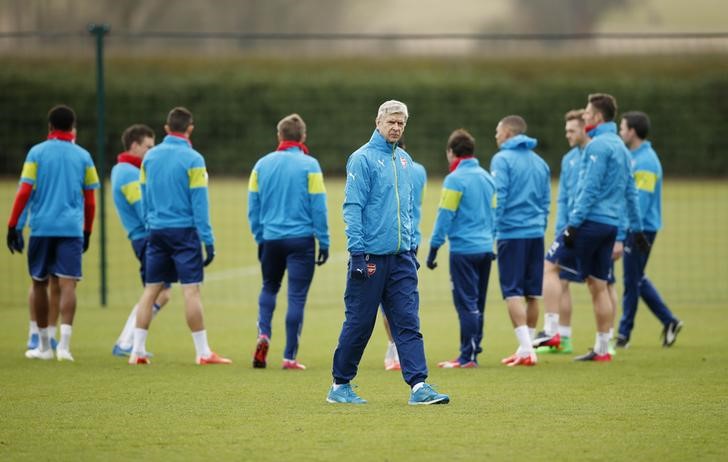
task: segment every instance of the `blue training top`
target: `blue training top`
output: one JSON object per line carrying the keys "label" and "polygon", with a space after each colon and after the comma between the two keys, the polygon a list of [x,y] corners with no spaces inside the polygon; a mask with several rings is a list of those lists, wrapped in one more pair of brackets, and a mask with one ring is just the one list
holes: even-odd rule
{"label": "blue training top", "polygon": [[532,150],[537,144],[537,140],[523,135],[517,135],[507,140],[501,145],[501,149],[492,159],[490,169],[496,185],[496,223],[497,239],[522,239],[543,237],[547,224],[550,202],[550,170],[545,161]]}
{"label": "blue training top", "polygon": [[555,229],[556,237],[563,233],[567,226],[569,212],[573,208],[576,188],[578,183],[580,162],[583,151],[582,147],[576,146],[563,156],[561,164],[561,168],[557,201],[557,207]]}
{"label": "blue training top", "polygon": [[55,139],[51,139],[35,145],[28,153],[22,171],[20,181],[34,186],[27,208],[30,218],[31,236],[78,237],[83,237],[84,215],[84,199],[83,190],[95,189],[99,187],[98,175],[89,152],[72,142]]}
{"label": "blue training top", "polygon": [[174,135],[167,135],[162,142],[148,151],[142,163],[140,181],[145,220],[151,230],[196,227],[200,238],[205,244],[214,244],[214,238],[209,219],[208,177],[203,156],[193,149],[188,139]]}
{"label": "blue training top", "polygon": [[492,252],[495,231],[493,206],[495,201],[495,184],[490,174],[480,166],[478,160],[474,158],[467,158],[462,160],[454,171],[445,177],[435,225],[430,242],[431,246],[438,248],[444,243],[446,236],[449,240],[451,254],[470,254]]}
{"label": "blue training top", "polygon": [[306,154],[298,147],[292,147],[287,149],[270,153],[261,158],[255,165],[250,176],[248,190],[248,217],[252,233],[258,243],[269,240],[314,236],[318,239],[320,247],[328,248],[330,244],[327,216],[326,191],[320,165],[316,159]]}
{"label": "blue training top", "polygon": [[640,209],[642,218],[643,228],[646,231],[656,232],[660,230],[662,226],[661,214],[662,210],[661,204],[662,194],[663,170],[658,156],[649,141],[643,141],[639,147],[631,152],[635,183],[636,189],[638,190]]}
{"label": "blue training top", "polygon": [[378,255],[398,254],[412,250],[416,247],[413,222],[414,195],[413,180],[413,162],[410,156],[395,144],[390,143],[375,129],[370,140],[351,155],[347,162],[347,176],[343,209],[344,220],[346,225],[347,247],[350,253],[364,253]]}
{"label": "blue training top", "polygon": [[140,169],[131,163],[125,162],[119,162],[111,169],[111,181],[112,193],[115,207],[123,226],[127,233],[127,237],[131,240],[137,240],[148,236],[144,219],[143,211],[141,190],[139,178],[140,174]]}

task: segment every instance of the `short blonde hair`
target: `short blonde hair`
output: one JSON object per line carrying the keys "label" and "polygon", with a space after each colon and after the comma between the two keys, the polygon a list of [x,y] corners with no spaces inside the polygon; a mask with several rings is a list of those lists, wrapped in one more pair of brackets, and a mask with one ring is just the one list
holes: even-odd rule
{"label": "short blonde hair", "polygon": [[408,109],[405,103],[395,100],[388,100],[381,104],[378,110],[377,119],[378,120],[390,114],[395,114],[399,113],[404,115],[406,122],[408,118]]}
{"label": "short blonde hair", "polygon": [[301,141],[306,132],[306,124],[298,114],[294,113],[282,118],[277,125],[277,130],[282,140],[287,141]]}
{"label": "short blonde hair", "polygon": [[576,120],[583,123],[583,116],[585,112],[584,109],[575,109],[567,112],[564,117],[567,122],[571,120]]}
{"label": "short blonde hair", "polygon": [[527,125],[525,119],[518,115],[510,115],[505,117],[500,121],[514,136],[526,133],[527,129]]}

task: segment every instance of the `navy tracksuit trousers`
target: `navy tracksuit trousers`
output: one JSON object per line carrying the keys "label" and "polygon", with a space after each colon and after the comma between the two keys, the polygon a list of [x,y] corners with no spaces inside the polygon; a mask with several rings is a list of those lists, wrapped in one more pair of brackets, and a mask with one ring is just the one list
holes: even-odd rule
{"label": "navy tracksuit trousers", "polygon": [[494,253],[464,254],[451,254],[449,259],[453,299],[460,323],[460,354],[457,361],[463,364],[472,361],[477,361],[477,355],[482,352],[481,344],[483,336],[485,302],[487,293],[491,264],[494,258]]}
{"label": "navy tracksuit trousers", "polygon": [[297,352],[303,321],[304,308],[308,291],[313,277],[315,265],[315,242],[313,237],[296,238],[265,241],[262,249],[261,262],[263,281],[263,285],[259,298],[258,335],[272,336],[271,324],[276,302],[276,296],[280,288],[284,272],[288,269],[288,309],[286,319],[286,345],[283,358],[295,360]]}
{"label": "navy tracksuit trousers", "polygon": [[426,379],[428,374],[424,350],[423,338],[420,332],[419,317],[419,296],[417,288],[418,281],[415,259],[408,253],[393,255],[368,255],[369,278],[365,280],[352,279],[348,276],[344,298],[345,304],[345,318],[333,361],[333,376],[336,384],[348,383],[356,376],[360,360],[373,331],[380,302],[389,323],[399,356],[404,380],[411,386]]}
{"label": "navy tracksuit trousers", "polygon": [[[629,233],[625,241],[625,250],[623,260],[623,273],[624,285],[623,304],[623,314],[619,326],[619,336],[629,339],[633,328],[639,300],[641,297],[652,312],[664,326],[676,319],[664,302],[654,286],[645,274],[645,269],[650,253],[642,253],[635,247],[633,234]],[[656,238],[656,232],[644,232],[651,246]]]}

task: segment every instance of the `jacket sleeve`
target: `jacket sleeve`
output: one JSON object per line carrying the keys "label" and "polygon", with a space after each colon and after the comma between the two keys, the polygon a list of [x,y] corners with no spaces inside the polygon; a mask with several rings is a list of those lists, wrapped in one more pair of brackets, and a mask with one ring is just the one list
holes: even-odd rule
{"label": "jacket sleeve", "polygon": [[422,206],[427,183],[427,176],[426,171],[423,166],[419,166],[415,169],[416,175],[416,180],[412,183],[417,187],[414,191],[414,202],[413,223],[414,235],[415,237],[413,242],[415,246],[419,246],[421,237],[420,233],[420,229],[422,210]]}
{"label": "jacket sleeve", "polygon": [[495,210],[495,226],[496,230],[500,228],[504,213],[505,205],[508,199],[510,182],[508,166],[506,160],[501,156],[497,154],[492,159],[490,168],[495,184],[496,189]]}
{"label": "jacket sleeve", "polygon": [[347,177],[345,187],[345,195],[343,207],[343,216],[345,224],[345,233],[347,237],[347,248],[350,253],[365,253],[365,248],[364,239],[363,216],[364,207],[366,206],[371,188],[371,180],[369,170],[364,156],[360,154],[355,154],[350,157],[346,167]]}
{"label": "jacket sleeve", "polygon": [[189,186],[194,221],[199,235],[204,244],[209,245],[214,244],[214,238],[209,216],[208,176],[203,158],[199,155],[188,170]]}
{"label": "jacket sleeve", "polygon": [[148,200],[146,196],[147,195],[146,182],[146,178],[145,165],[146,164],[142,163],[140,168],[139,177],[140,200],[141,214],[141,218],[144,224],[147,231],[149,230],[148,211],[147,203]]}
{"label": "jacket sleeve", "polygon": [[314,230],[314,236],[318,239],[320,248],[329,248],[330,242],[328,225],[327,198],[323,175],[319,163],[315,161],[315,166],[308,174],[308,191],[311,207]]}
{"label": "jacket sleeve", "polygon": [[258,173],[259,164],[256,164],[250,174],[248,186],[248,219],[251,231],[257,244],[260,244],[263,240],[263,232],[260,215],[260,195],[258,178],[259,172]]}
{"label": "jacket sleeve", "polygon": [[597,199],[598,186],[607,173],[606,170],[608,158],[608,154],[599,148],[597,143],[591,142],[586,148],[582,160],[584,174],[580,181],[584,183],[580,188],[579,194],[575,199],[573,211],[569,215],[568,226],[579,227],[587,217]]}
{"label": "jacket sleeve", "polygon": [[544,161],[544,166],[546,174],[544,184],[543,183],[544,189],[541,198],[541,206],[544,217],[543,229],[545,231],[548,225],[549,214],[551,202],[551,181],[550,170],[547,164]]}
{"label": "jacket sleeve", "polygon": [[567,170],[568,162],[566,156],[565,156],[561,164],[561,169],[558,188],[557,205],[555,229],[555,233],[557,236],[561,234],[566,227],[568,219],[568,206],[569,186],[567,183]]}
{"label": "jacket sleeve", "polygon": [[[627,208],[627,216],[629,220],[629,230],[633,232],[640,232],[643,230],[642,223],[642,217],[640,207],[639,197],[634,178],[630,162],[629,161],[625,163],[625,171],[624,173],[627,177],[625,192],[625,196]],[[629,156],[629,153],[625,152],[625,156]]]}
{"label": "jacket sleeve", "polygon": [[458,186],[456,181],[454,181],[450,175],[445,180],[440,198],[437,215],[432,235],[430,241],[430,246],[440,248],[444,243],[446,238],[449,234],[453,221],[458,211],[463,192],[461,187]]}

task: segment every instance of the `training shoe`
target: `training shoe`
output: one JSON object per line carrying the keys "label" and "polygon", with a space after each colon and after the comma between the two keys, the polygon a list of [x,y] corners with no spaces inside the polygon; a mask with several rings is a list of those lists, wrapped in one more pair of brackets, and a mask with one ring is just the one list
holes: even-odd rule
{"label": "training shoe", "polygon": [[58,348],[56,352],[56,356],[58,361],[68,361],[73,362],[74,360],[73,356],[71,354],[70,350],[66,350]]}
{"label": "training shoe", "polygon": [[472,368],[478,368],[478,363],[474,361],[469,361],[461,364],[458,360],[452,360],[450,361],[445,361],[438,363],[438,367],[447,369],[454,368],[459,368],[463,369]]}
{"label": "training shoe", "polygon": [[260,335],[258,338],[253,358],[253,368],[265,368],[267,364],[266,361],[270,341],[268,336],[264,335]]}
{"label": "training shoe", "polygon": [[604,354],[598,354],[591,348],[586,354],[579,356],[575,357],[573,361],[587,361],[606,362],[610,362],[612,359],[612,355],[608,353]]}
{"label": "training shoe", "polygon": [[682,321],[678,320],[673,320],[667,324],[664,328],[661,336],[663,339],[663,347],[668,347],[672,346],[675,342],[678,334],[683,326]]}
{"label": "training shoe", "polygon": [[282,367],[283,369],[298,370],[305,370],[306,366],[300,363],[296,360],[292,360],[284,359],[283,362]]}
{"label": "training shoe", "polygon": [[39,337],[39,333],[34,333],[30,335],[30,336],[27,343],[27,350],[32,350],[38,348],[40,343]]}
{"label": "training shoe", "polygon": [[197,357],[195,362],[199,365],[225,364],[231,364],[232,360],[223,357],[214,352],[211,352],[210,356],[206,357]]}
{"label": "training shoe", "polygon": [[616,338],[615,347],[618,348],[627,349],[629,346],[629,339],[621,335],[617,335],[619,336]]}
{"label": "training shoe", "polygon": [[501,363],[509,367],[522,366],[535,366],[537,363],[537,357],[535,353],[533,353],[527,356],[520,356],[516,354],[501,360]]}
{"label": "training shoe", "polygon": [[41,351],[40,348],[33,348],[35,349],[26,350],[25,357],[29,359],[33,359],[50,360],[54,358],[54,353],[52,349],[48,349],[44,351]]}
{"label": "training shoe", "polygon": [[115,356],[124,357],[128,357],[131,355],[132,351],[132,346],[127,347],[129,348],[124,348],[119,345],[120,344],[115,344],[112,350],[112,354]]}
{"label": "training shoe", "polygon": [[535,349],[536,353],[539,354],[543,353],[548,354],[569,354],[573,353],[573,347],[572,342],[570,337],[562,336],[560,339],[560,344],[558,347],[550,346],[542,346]]}
{"label": "training shoe", "polygon": [[425,383],[419,388],[417,392],[412,391],[409,399],[408,404],[413,405],[448,404],[450,399],[448,395],[443,394],[436,392],[429,384]]}
{"label": "training shoe", "polygon": [[128,364],[131,365],[147,365],[151,364],[151,362],[148,356],[138,356],[132,352],[129,357]]}
{"label": "training shoe", "polygon": [[400,362],[395,359],[391,358],[385,358],[384,362],[385,370],[388,371],[399,371],[401,370],[401,366]]}
{"label": "training shoe", "polygon": [[350,384],[346,383],[339,386],[335,391],[333,384],[328,393],[326,400],[329,403],[361,404],[366,404],[367,402],[355,393]]}
{"label": "training shoe", "polygon": [[557,348],[560,346],[561,341],[561,337],[559,333],[557,333],[551,336],[547,335],[544,331],[540,331],[532,341],[532,345],[534,348],[546,346],[549,346]]}

